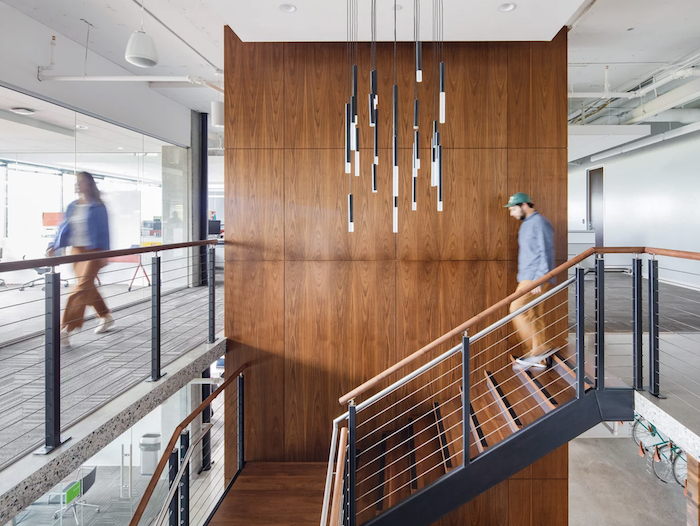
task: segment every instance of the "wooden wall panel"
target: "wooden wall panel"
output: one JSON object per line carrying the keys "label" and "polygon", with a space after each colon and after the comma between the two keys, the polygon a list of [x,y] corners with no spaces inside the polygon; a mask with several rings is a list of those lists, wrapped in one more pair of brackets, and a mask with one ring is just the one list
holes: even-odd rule
{"label": "wooden wall panel", "polygon": [[225,148],[284,148],[284,116],[283,112],[284,96],[283,43],[243,43],[230,28],[226,27],[224,32],[226,65],[225,70]]}
{"label": "wooden wall panel", "polygon": [[347,89],[329,89],[330,86],[347,86],[346,44],[336,43],[289,43],[284,45],[285,89],[285,148],[344,148],[344,104],[347,98]]}
{"label": "wooden wall panel", "polygon": [[[518,192],[525,192],[531,197],[537,210],[550,221],[554,229],[555,239],[555,260],[567,260],[568,247],[567,242],[567,182],[566,178],[567,168],[567,149],[508,149],[508,196]],[[509,259],[517,259],[517,238],[519,222],[509,217],[508,248]]]}
{"label": "wooden wall panel", "polygon": [[446,95],[446,123],[442,126],[443,148],[506,148],[508,136],[507,131],[507,86],[508,70],[507,49],[503,44],[487,43],[455,43],[445,47],[446,74],[447,78]]}
{"label": "wooden wall panel", "polygon": [[264,149],[233,149],[227,152],[225,163],[225,186],[229,196],[225,202],[225,224],[233,228],[225,228],[225,240],[226,260],[283,260],[284,254],[284,150]]}
{"label": "wooden wall panel", "polygon": [[[342,167],[344,151],[332,149],[297,149],[285,151],[286,237],[286,260],[395,260],[395,237],[391,230],[392,224],[390,164],[386,162],[379,165],[378,193],[371,193],[371,155],[361,156],[362,173],[360,177],[344,174]],[[353,234],[348,233],[347,194],[351,182],[355,205],[355,230]],[[390,156],[390,151],[384,150],[379,153],[387,160]]]}
{"label": "wooden wall panel", "polygon": [[567,148],[567,74],[566,69],[567,31],[564,27],[552,42],[544,43],[518,42],[509,44],[508,55],[508,148]]}
{"label": "wooden wall panel", "polygon": [[341,395],[396,362],[394,325],[390,322],[395,319],[395,261],[357,262],[313,261],[293,262],[286,262],[285,295],[285,461],[325,461],[327,457],[332,428],[329,424],[342,410],[336,401]]}
{"label": "wooden wall panel", "polygon": [[[369,44],[359,45],[359,111],[362,177],[350,176],[355,202],[355,233],[347,233],[348,176],[343,173],[343,110],[348,84],[344,44],[281,44],[243,43],[226,28],[226,56],[227,336],[230,340],[227,369],[248,360],[253,364],[247,376],[247,460],[326,461],[332,420],[344,410],[335,400],[341,395],[514,290],[518,224],[502,206],[513,192],[525,190],[555,227],[557,260],[566,259],[566,30],[562,30],[552,43],[446,43],[448,122],[441,127],[445,163],[444,212],[436,213],[436,189],[429,186],[429,162],[419,173],[418,211],[411,211],[410,162],[414,84],[414,46],[408,42],[397,45],[400,117],[399,134],[401,173],[398,236],[391,233],[391,117],[394,52],[390,42],[378,45],[379,93],[379,193],[370,193],[372,132],[368,126]],[[443,524],[559,525],[566,515],[567,448],[561,448],[443,519]],[[438,76],[430,45],[424,47],[424,82],[419,85],[422,158],[427,161]],[[474,361],[481,366],[506,349],[509,326],[482,341],[483,348],[504,339]]]}
{"label": "wooden wall panel", "polygon": [[[430,187],[430,150],[421,151],[422,164],[417,183],[417,211],[411,210],[411,177],[404,177],[400,182],[400,197],[398,247],[398,258],[408,260],[502,260],[508,257],[506,242],[508,211],[502,207],[508,198],[507,151],[502,149],[444,149],[443,212],[437,212],[437,187]],[[402,151],[401,165],[410,171],[411,150]]]}
{"label": "wooden wall panel", "polygon": [[252,416],[246,419],[245,460],[284,461],[284,332],[284,262],[227,261],[225,269],[226,319],[225,331],[228,341],[226,368],[234,371],[245,362],[250,366],[245,373],[245,414]]}

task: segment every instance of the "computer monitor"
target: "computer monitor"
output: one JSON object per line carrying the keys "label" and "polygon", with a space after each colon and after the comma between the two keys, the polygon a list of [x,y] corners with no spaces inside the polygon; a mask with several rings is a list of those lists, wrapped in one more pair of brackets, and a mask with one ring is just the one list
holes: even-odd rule
{"label": "computer monitor", "polygon": [[208,223],[208,235],[214,235],[219,236],[221,232],[221,221],[215,220],[209,220]]}

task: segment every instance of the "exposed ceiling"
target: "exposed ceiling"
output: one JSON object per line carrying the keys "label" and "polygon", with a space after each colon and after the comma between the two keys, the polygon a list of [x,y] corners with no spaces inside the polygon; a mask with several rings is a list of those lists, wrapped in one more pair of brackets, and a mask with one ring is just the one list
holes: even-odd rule
{"label": "exposed ceiling", "polygon": [[[510,12],[501,12],[498,8],[505,0],[443,0],[444,41],[457,41],[551,40],[585,0],[515,0],[517,8]],[[300,41],[346,41],[346,2],[339,0],[290,0],[298,9],[293,13],[284,13],[279,8],[280,0],[209,0],[210,4],[221,14],[223,19],[243,41],[295,42]],[[394,1],[386,0],[377,0],[377,28],[379,40],[393,40]],[[413,0],[397,0],[402,9],[396,11],[398,40],[413,41]],[[371,8],[369,0],[362,0],[358,2],[359,38],[368,42],[371,38],[370,31]],[[432,39],[432,0],[421,0],[421,36],[426,41]]]}
{"label": "exposed ceiling", "polygon": [[651,127],[648,125],[630,126],[602,125],[588,125],[584,126],[568,126],[568,158],[569,162],[589,156],[593,154],[619,146],[647,136],[651,133]]}

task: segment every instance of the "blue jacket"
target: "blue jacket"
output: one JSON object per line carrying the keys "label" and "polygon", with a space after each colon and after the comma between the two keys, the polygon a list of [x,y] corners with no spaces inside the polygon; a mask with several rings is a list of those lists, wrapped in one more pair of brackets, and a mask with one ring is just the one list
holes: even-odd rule
{"label": "blue jacket", "polygon": [[525,219],[520,226],[518,237],[519,244],[517,281],[536,280],[554,269],[554,231],[550,222],[536,211]]}
{"label": "blue jacket", "polygon": [[[84,248],[92,250],[110,250],[110,239],[107,209],[103,203],[91,203],[88,212],[87,222],[90,245]],[[55,249],[72,246],[70,218],[74,212],[77,201],[74,201],[68,206],[64,220],[59,227],[54,241],[52,247]]]}

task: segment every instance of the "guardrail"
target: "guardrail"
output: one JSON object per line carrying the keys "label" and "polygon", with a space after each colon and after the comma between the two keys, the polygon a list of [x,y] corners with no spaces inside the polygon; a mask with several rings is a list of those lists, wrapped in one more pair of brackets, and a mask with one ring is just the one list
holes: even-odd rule
{"label": "guardrail", "polygon": [[[47,454],[70,438],[61,436],[60,432],[144,378],[157,382],[162,376],[162,366],[202,341],[214,342],[217,323],[222,318],[223,302],[217,309],[214,240],[163,245],[0,263],[0,315],[0,470],[44,441],[37,454]],[[30,281],[27,270],[37,271]],[[88,307],[96,309],[94,314],[85,312]]]}

